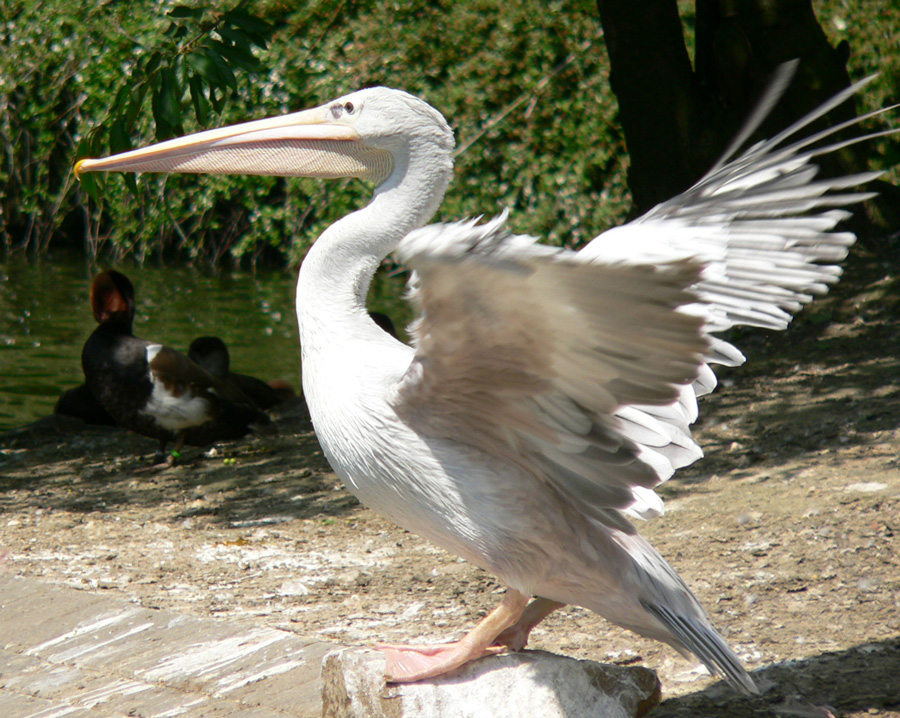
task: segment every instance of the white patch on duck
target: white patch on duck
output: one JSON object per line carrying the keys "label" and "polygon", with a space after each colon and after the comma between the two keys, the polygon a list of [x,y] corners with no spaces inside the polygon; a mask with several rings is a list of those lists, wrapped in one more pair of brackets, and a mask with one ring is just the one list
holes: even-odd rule
{"label": "white patch on duck", "polygon": [[[151,416],[162,427],[174,432],[200,425],[214,418],[213,408],[208,398],[195,393],[189,385],[179,391],[175,390],[151,369],[148,374],[152,387],[152,392],[142,412]],[[148,365],[153,362],[158,353],[163,349],[163,345],[153,344],[146,348]]]}

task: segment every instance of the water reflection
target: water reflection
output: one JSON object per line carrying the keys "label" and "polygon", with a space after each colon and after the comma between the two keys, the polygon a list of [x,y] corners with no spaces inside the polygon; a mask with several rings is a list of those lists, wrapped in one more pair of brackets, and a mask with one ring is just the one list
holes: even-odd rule
{"label": "water reflection", "polygon": [[[184,352],[192,340],[201,335],[219,335],[230,348],[232,370],[268,379],[282,378],[300,387],[299,355],[294,304],[295,275],[278,271],[237,272],[210,276],[189,268],[116,266],[135,284],[137,302],[134,329],[136,335],[164,343]],[[78,258],[53,257],[34,264],[17,258],[0,264],[0,431],[14,428],[50,413],[60,392],[83,382],[80,360],[82,345],[96,326],[87,300],[93,272]],[[389,314],[400,327],[408,321],[407,309],[400,299],[402,277],[379,275],[370,299],[371,308]]]}

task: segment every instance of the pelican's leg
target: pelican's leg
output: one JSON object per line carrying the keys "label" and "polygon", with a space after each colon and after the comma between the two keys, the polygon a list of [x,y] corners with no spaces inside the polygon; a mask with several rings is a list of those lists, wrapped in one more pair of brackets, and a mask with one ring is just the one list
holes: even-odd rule
{"label": "pelican's leg", "polygon": [[375,647],[384,652],[386,656],[385,678],[390,682],[411,682],[440,675],[473,660],[505,651],[505,646],[495,645],[497,636],[519,620],[526,608],[528,597],[509,587],[502,603],[458,642],[426,646],[380,644]]}
{"label": "pelican's leg", "polygon": [[527,644],[528,638],[532,629],[552,612],[565,606],[567,604],[539,597],[533,600],[524,611],[516,623],[503,631],[495,640],[495,645],[504,646],[513,651],[521,651]]}

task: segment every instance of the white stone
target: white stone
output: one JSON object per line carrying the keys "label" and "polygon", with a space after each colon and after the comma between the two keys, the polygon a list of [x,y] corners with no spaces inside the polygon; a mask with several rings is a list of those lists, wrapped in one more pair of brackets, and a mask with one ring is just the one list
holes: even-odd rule
{"label": "white stone", "polygon": [[864,482],[860,483],[856,483],[845,486],[843,490],[850,492],[872,493],[881,491],[888,488],[887,484],[879,482]]}
{"label": "white stone", "polygon": [[446,676],[413,684],[386,684],[384,678],[384,656],[377,651],[362,649],[339,649],[327,655],[323,664],[323,718],[521,718],[526,715],[547,718],[633,718],[645,715],[660,699],[659,683],[655,673],[643,667],[622,667],[564,657],[540,651],[526,651],[483,659],[469,664]]}

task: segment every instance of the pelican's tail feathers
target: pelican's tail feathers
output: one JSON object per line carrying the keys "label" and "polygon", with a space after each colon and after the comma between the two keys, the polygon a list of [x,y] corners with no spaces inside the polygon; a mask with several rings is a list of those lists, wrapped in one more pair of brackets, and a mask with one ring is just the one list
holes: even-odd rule
{"label": "pelican's tail feathers", "polygon": [[758,694],[759,690],[737,656],[709,623],[702,617],[679,615],[669,608],[641,601],[642,606],[668,629],[681,645],[692,653],[714,674],[722,676],[737,691],[747,695]]}

